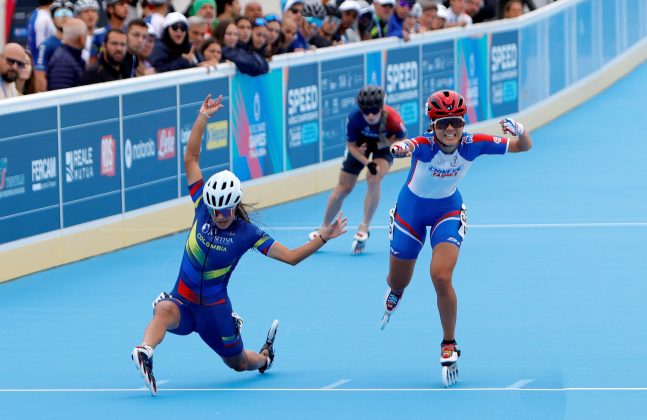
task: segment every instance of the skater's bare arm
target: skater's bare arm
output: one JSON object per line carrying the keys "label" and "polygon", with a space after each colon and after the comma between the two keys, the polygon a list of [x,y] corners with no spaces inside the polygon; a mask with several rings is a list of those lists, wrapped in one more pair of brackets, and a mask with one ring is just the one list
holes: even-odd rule
{"label": "skater's bare arm", "polygon": [[341,212],[333,223],[321,228],[320,235],[309,242],[301,246],[294,249],[290,249],[278,242],[274,242],[269,251],[267,256],[294,266],[314,253],[324,245],[329,240],[337,237],[346,232],[347,218],[342,218],[343,214]]}

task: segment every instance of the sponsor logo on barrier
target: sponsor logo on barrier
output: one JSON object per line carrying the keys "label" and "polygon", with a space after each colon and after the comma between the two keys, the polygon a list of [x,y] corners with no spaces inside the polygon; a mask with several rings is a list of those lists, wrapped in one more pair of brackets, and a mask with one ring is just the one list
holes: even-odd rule
{"label": "sponsor logo on barrier", "polygon": [[157,134],[157,144],[158,152],[157,154],[158,160],[165,160],[170,159],[176,156],[176,148],[175,127],[168,127],[164,128],[158,129]]}
{"label": "sponsor logo on barrier", "polygon": [[253,112],[256,123],[260,120],[261,116],[261,109],[260,96],[258,92],[255,92],[253,100]]}
{"label": "sponsor logo on barrier", "polygon": [[116,153],[116,142],[112,135],[109,135],[101,137],[100,175],[110,177],[115,176],[116,172],[116,161],[115,157]]}
{"label": "sponsor logo on barrier", "polygon": [[57,163],[57,157],[53,156],[45,158],[31,161],[31,165],[32,191],[36,192],[44,189],[56,187],[57,183],[58,168]]}
{"label": "sponsor logo on barrier", "polygon": [[496,45],[491,48],[491,72],[507,71],[517,68],[517,43],[509,43],[511,44]]}
{"label": "sponsor logo on barrier", "polygon": [[84,147],[86,148],[77,149],[65,152],[66,174],[66,183],[71,183],[88,179],[93,178],[94,174],[93,167],[94,160],[93,159],[93,147]]}
{"label": "sponsor logo on barrier", "polygon": [[222,121],[218,121],[208,124],[207,129],[206,150],[213,150],[222,148],[226,148],[228,143],[227,139],[228,121],[223,119]]}
{"label": "sponsor logo on barrier", "polygon": [[316,110],[318,106],[318,89],[316,85],[311,85],[288,90],[287,96],[288,106],[288,115],[292,116],[298,113],[307,113]]}
{"label": "sponsor logo on barrier", "polygon": [[407,62],[397,63],[387,65],[386,70],[386,77],[387,81],[386,88],[387,93],[390,93],[398,91],[413,90],[418,88],[418,63],[414,61]]}
{"label": "sponsor logo on barrier", "polygon": [[155,141],[149,138],[146,142],[141,140],[138,143],[133,145],[131,140],[127,139],[125,143],[124,149],[125,163],[127,168],[130,169],[135,161],[139,160],[153,157],[157,155],[156,145]]}
{"label": "sponsor logo on barrier", "polygon": [[25,175],[23,174],[9,175],[9,159],[5,157],[0,159],[0,198],[15,196],[25,193]]}

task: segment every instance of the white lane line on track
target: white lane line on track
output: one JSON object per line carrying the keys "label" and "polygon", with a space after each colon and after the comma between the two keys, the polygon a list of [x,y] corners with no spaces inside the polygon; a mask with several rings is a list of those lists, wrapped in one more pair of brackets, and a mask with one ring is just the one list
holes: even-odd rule
{"label": "white lane line on track", "polygon": [[[623,392],[647,392],[647,387],[605,387],[597,388],[575,387],[566,388],[411,388],[334,388],[330,389],[314,388],[180,388],[158,389],[158,392],[356,392],[360,393],[402,392],[524,392],[604,392],[608,391]],[[48,388],[32,389],[0,389],[0,394],[5,393],[84,393],[117,392],[148,392],[148,389],[128,388],[64,388],[58,389]]]}
{"label": "white lane line on track", "polygon": [[[470,224],[468,228],[477,229],[508,229],[531,228],[599,228],[614,227],[618,228],[635,227],[647,227],[647,222],[593,222],[589,223],[534,223],[512,224]],[[286,231],[297,230],[304,230],[309,231],[313,229],[313,226],[273,226],[266,228],[269,230]],[[388,226],[378,225],[380,226],[371,226],[371,230],[387,230]],[[358,226],[349,226],[348,229],[356,229]]]}
{"label": "white lane line on track", "polygon": [[514,389],[520,389],[524,387],[526,385],[534,381],[533,379],[523,379],[514,383],[507,387],[507,388]]}
{"label": "white lane line on track", "polygon": [[351,381],[349,380],[351,379],[342,379],[340,380],[335,382],[331,384],[325,386],[320,389],[325,389],[329,390],[334,389]]}
{"label": "white lane line on track", "polygon": [[[166,379],[162,380],[156,381],[156,384],[157,386],[165,384],[170,382],[170,380],[164,380]],[[144,386],[137,388],[137,390],[144,391],[148,391],[148,387]]]}

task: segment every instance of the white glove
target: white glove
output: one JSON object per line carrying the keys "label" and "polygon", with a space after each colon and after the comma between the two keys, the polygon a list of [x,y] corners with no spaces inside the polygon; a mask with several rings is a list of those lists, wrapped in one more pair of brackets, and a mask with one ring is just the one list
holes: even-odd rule
{"label": "white glove", "polygon": [[523,135],[525,131],[524,126],[520,123],[510,118],[503,118],[499,123],[501,126],[503,132],[509,134],[513,136],[519,136]]}
{"label": "white glove", "polygon": [[391,145],[390,148],[390,152],[392,156],[398,158],[411,156],[411,151],[407,143],[403,141],[397,141]]}

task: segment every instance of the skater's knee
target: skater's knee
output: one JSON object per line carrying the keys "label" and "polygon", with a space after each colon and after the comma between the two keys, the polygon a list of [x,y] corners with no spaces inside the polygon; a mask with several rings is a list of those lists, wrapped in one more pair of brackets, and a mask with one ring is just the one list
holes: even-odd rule
{"label": "skater's knee", "polygon": [[350,193],[352,191],[353,187],[352,185],[344,184],[338,184],[336,188],[335,189],[335,195],[339,198],[343,199],[347,197]]}
{"label": "skater's knee", "polygon": [[452,273],[448,271],[440,271],[436,272],[431,273],[433,283],[435,288],[438,293],[442,293],[449,292],[453,289],[452,282]]}
{"label": "skater's knee", "polygon": [[162,301],[155,305],[154,312],[154,316],[158,318],[162,319],[166,321],[171,321],[179,316],[179,311],[174,303],[167,301]]}

